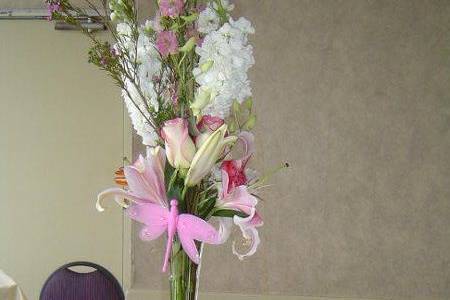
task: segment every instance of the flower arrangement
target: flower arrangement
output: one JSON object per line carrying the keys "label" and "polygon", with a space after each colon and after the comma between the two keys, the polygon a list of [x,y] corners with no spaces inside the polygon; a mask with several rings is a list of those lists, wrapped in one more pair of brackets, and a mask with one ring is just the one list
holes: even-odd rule
{"label": "flower arrangement", "polygon": [[[257,209],[258,199],[257,190],[264,186],[268,176],[260,176],[247,166],[255,151],[253,129],[256,122],[249,79],[246,73],[254,63],[253,50],[247,37],[255,32],[251,24],[246,18],[234,19],[230,14],[234,7],[228,0],[158,0],[155,17],[139,24],[134,0],[101,0],[104,7],[98,8],[87,0],[87,7],[96,14],[93,18],[104,23],[110,32],[113,42],[100,40],[96,35],[81,26],[79,17],[88,17],[86,10],[73,6],[69,0],[46,0],[51,19],[61,20],[79,27],[91,40],[93,44],[89,52],[89,61],[108,73],[120,88],[134,128],[148,152],[116,173],[116,181],[121,187],[107,189],[99,194],[96,207],[100,211],[104,211],[104,202],[112,198],[125,209],[130,218],[142,224],[140,238],[146,242],[167,234],[167,244],[162,270],[166,271],[171,266],[171,299],[194,299],[196,295],[197,270],[203,244],[221,244],[228,240],[233,224],[240,229],[248,247],[243,251],[233,242],[232,251],[241,259],[254,254],[260,242],[258,229],[264,223]],[[209,223],[213,219],[218,220],[218,229]]]}

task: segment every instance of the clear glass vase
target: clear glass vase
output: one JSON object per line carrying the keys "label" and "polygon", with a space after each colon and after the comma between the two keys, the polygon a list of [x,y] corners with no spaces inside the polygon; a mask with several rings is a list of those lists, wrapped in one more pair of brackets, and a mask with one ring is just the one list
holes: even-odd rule
{"label": "clear glass vase", "polygon": [[203,243],[197,243],[197,247],[200,255],[200,261],[199,265],[192,262],[182,248],[178,240],[174,239],[171,256],[170,263],[170,300],[194,300],[198,299],[199,282],[203,247]]}

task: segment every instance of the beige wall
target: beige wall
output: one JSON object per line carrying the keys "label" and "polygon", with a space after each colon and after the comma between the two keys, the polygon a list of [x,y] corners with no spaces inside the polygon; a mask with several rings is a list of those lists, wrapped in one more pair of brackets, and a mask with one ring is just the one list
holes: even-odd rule
{"label": "beige wall", "polygon": [[87,260],[97,262],[105,266],[121,279],[122,220],[120,209],[112,209],[101,215],[95,211],[94,206],[97,192],[112,185],[111,177],[115,167],[120,165],[123,151],[122,130],[122,108],[118,92],[103,73],[87,63],[87,41],[79,32],[56,32],[50,23],[42,21],[0,21],[0,245],[0,268],[16,280],[31,300],[36,300],[45,279],[58,266],[73,260]]}
{"label": "beige wall", "polygon": [[[231,253],[230,245],[206,248],[201,287],[202,291],[247,294],[269,294],[382,299],[450,299],[450,106],[450,1],[360,1],[240,0],[236,2],[236,15],[244,15],[254,22],[257,32],[254,38],[256,65],[251,72],[259,121],[257,129],[258,149],[256,164],[260,169],[269,168],[284,160],[288,160],[293,168],[273,179],[274,186],[265,192],[262,212],[266,222],[261,231],[262,243],[258,253],[244,262],[238,261]],[[166,287],[167,277],[159,273],[162,256],[161,243],[143,243],[135,238],[133,246],[135,264],[133,285],[137,300],[149,290],[160,290]],[[204,296],[209,299],[219,299],[214,296]]]}
{"label": "beige wall", "polygon": [[[42,9],[46,8],[45,0],[0,0],[0,9],[10,8],[19,9],[31,9],[29,8],[38,9]],[[76,5],[80,5],[86,7],[86,1],[84,0],[74,0],[70,2]],[[90,0],[90,2],[100,4],[102,3],[101,0]]]}

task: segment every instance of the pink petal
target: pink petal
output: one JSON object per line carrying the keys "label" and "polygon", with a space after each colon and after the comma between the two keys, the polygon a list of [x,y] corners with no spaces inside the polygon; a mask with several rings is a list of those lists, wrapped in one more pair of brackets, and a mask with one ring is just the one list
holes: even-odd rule
{"label": "pink petal", "polygon": [[155,199],[151,199],[150,187],[148,183],[145,179],[143,175],[142,171],[133,166],[124,166],[124,172],[130,191],[135,195],[143,199],[147,199],[149,201],[154,202],[158,201]]}
{"label": "pink petal", "polygon": [[220,198],[225,198],[228,193],[229,179],[228,173],[222,169],[221,171],[222,177],[222,188],[220,192]]}
{"label": "pink petal", "polygon": [[219,223],[219,236],[220,244],[225,243],[228,239],[231,233],[231,229],[233,224],[233,222],[231,218],[220,217],[219,219],[218,217]]}
{"label": "pink petal", "polygon": [[246,131],[242,131],[238,136],[238,139],[242,144],[244,148],[244,154],[242,160],[247,160],[251,155],[255,153],[255,148],[254,135],[251,133]]}
{"label": "pink petal", "polygon": [[231,191],[225,198],[219,200],[221,206],[227,208],[233,209],[237,209],[245,213],[250,215],[254,213],[255,207],[258,202],[257,198],[250,194],[246,186],[238,186]]}
{"label": "pink petal", "polygon": [[242,260],[246,257],[254,254],[255,253],[260,242],[259,234],[256,228],[263,225],[262,219],[256,212],[253,214],[246,218],[243,218],[236,216],[233,219],[235,224],[240,227],[243,237],[250,242],[249,250],[245,253],[239,253],[236,249],[235,241],[233,242],[232,249],[233,253],[238,256],[239,259]]}
{"label": "pink petal", "polygon": [[124,167],[125,176],[130,190],[132,194],[149,202],[158,203],[163,206],[167,206],[167,201],[164,183],[164,172],[165,158],[163,150],[159,150],[156,154],[148,153],[145,159],[140,155],[138,159],[133,165]]}

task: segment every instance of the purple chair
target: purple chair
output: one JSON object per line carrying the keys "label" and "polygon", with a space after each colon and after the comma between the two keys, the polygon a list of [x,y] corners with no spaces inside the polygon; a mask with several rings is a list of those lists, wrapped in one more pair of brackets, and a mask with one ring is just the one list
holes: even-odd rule
{"label": "purple chair", "polygon": [[[114,276],[106,269],[96,264],[88,262],[74,262],[65,265],[56,270],[46,281],[40,295],[40,300],[124,300],[125,298],[121,286]],[[68,268],[82,266],[94,268],[95,271],[88,273],[78,273]]]}

